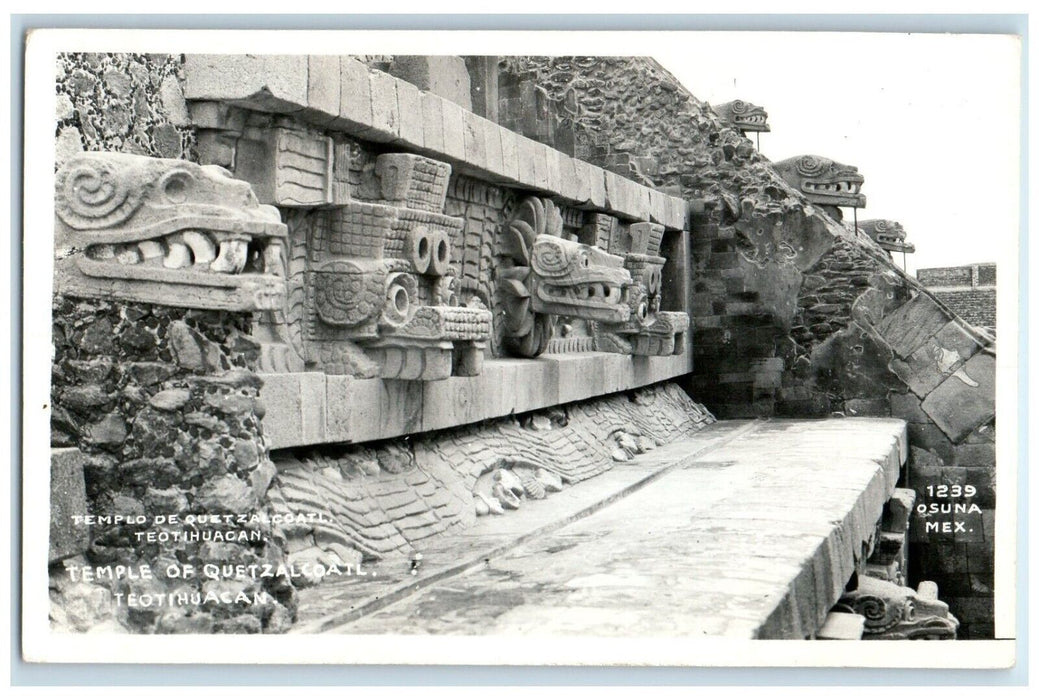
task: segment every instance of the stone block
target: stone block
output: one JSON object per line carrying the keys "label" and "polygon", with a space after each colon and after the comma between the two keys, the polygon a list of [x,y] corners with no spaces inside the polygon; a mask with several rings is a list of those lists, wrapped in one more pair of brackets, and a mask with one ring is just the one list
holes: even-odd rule
{"label": "stone block", "polygon": [[953,320],[948,323],[936,334],[934,341],[937,346],[957,355],[960,360],[965,361],[981,350],[981,346],[972,334],[968,332],[958,320]]}
{"label": "stone block", "polygon": [[995,464],[995,445],[991,443],[971,444],[965,444],[954,446],[954,464],[961,466],[972,467],[993,467]]}
{"label": "stone block", "polygon": [[465,154],[464,159],[467,165],[484,172],[488,171],[488,162],[486,134],[483,128],[483,119],[470,112],[463,111],[462,116],[464,148]]}
{"label": "stone block", "polygon": [[264,383],[260,393],[260,399],[266,409],[262,422],[264,436],[272,449],[303,445],[303,411],[301,395],[301,379],[305,373],[261,374]]}
{"label": "stone block", "polygon": [[559,165],[560,187],[559,194],[564,198],[571,201],[580,203],[579,195],[579,191],[576,168],[574,159],[567,156],[561,153],[559,159]]}
{"label": "stone block", "polygon": [[832,612],[827,615],[823,625],[816,634],[816,639],[825,640],[860,640],[864,631],[865,623],[865,617],[854,613]]}
{"label": "stone block", "polygon": [[499,110],[498,69],[498,56],[465,56],[464,62],[469,75],[471,102],[471,110],[488,119],[497,123]]}
{"label": "stone block", "polygon": [[636,199],[634,215],[641,220],[650,220],[653,211],[652,204],[652,190],[645,186],[635,183],[634,190],[636,194]]}
{"label": "stone block", "polygon": [[466,161],[465,128],[464,116],[466,112],[459,106],[449,101],[441,100],[440,106],[443,117],[444,154],[459,161]]}
{"label": "stone block", "polygon": [[312,55],[308,57],[308,105],[305,115],[308,121],[325,126],[330,124],[339,117],[341,97],[340,56]]}
{"label": "stone block", "polygon": [[503,177],[505,172],[504,159],[501,137],[499,133],[502,129],[496,124],[483,118],[479,118],[482,127],[484,132],[484,140],[486,152],[486,167],[489,173],[493,175],[495,180],[499,180]]}
{"label": "stone block", "polygon": [[568,157],[555,148],[546,148],[547,180],[547,189],[553,193],[560,194],[562,190],[562,168],[560,163],[560,159]]}
{"label": "stone block", "polygon": [[549,152],[554,150],[543,144],[533,141],[532,155],[533,161],[533,180],[530,184],[535,188],[544,191],[551,191],[550,184],[549,163]]}
{"label": "stone block", "polygon": [[540,144],[524,136],[517,134],[516,139],[518,147],[519,167],[519,182],[526,187],[533,187],[535,180],[535,167],[536,151]]}
{"label": "stone block", "polygon": [[398,131],[400,141],[410,148],[422,149],[424,145],[423,134],[423,114],[421,100],[421,94],[418,88],[405,80],[396,80],[396,85],[399,121]]}
{"label": "stone block", "polygon": [[209,100],[230,102],[259,111],[281,113],[299,112],[308,106],[308,57],[304,55],[234,54],[186,54],[184,64],[186,100]]}
{"label": "stone block", "polygon": [[510,182],[520,182],[520,172],[518,134],[508,129],[500,128],[498,129],[503,165],[502,174],[505,179]]}
{"label": "stone block", "polygon": [[406,56],[396,55],[389,66],[389,73],[423,90],[435,94],[460,106],[467,111],[473,111],[470,77],[465,60],[459,56],[444,55]]}
{"label": "stone block", "polygon": [[995,358],[986,352],[975,355],[963,366],[930,393],[920,406],[925,411],[953,442],[960,442],[976,429],[991,420],[995,415]]}
{"label": "stone block", "polygon": [[441,105],[442,99],[432,93],[424,92],[421,96],[423,139],[424,148],[437,153],[445,152],[443,111]]}
{"label": "stone block", "polygon": [[580,205],[586,205],[590,203],[591,193],[592,166],[584,161],[574,159],[572,162],[574,167],[575,177],[575,186],[574,199]]}
{"label": "stone block", "polygon": [[371,127],[373,118],[371,84],[368,67],[354,58],[343,56],[340,60],[340,101],[337,119],[332,124],[333,128],[359,136],[365,136]]}
{"label": "stone block", "polygon": [[300,408],[301,418],[301,436],[305,444],[318,444],[326,441],[325,429],[326,423],[326,374],[318,372],[299,373]]}
{"label": "stone block", "polygon": [[898,393],[894,392],[889,395],[890,411],[890,416],[901,418],[909,423],[930,423],[931,419],[920,407],[920,400],[917,396],[907,393]]}
{"label": "stone block", "polygon": [[950,321],[949,317],[928,294],[920,293],[911,300],[886,316],[875,326],[885,340],[900,357],[907,358],[933,336],[943,329]]}
{"label": "stone block", "polygon": [[397,96],[396,79],[389,75],[380,71],[369,71],[369,79],[371,94],[371,102],[372,114],[371,129],[365,137],[371,140],[382,142],[390,142],[398,140],[400,133],[400,116]]}
{"label": "stone block", "polygon": [[85,552],[90,545],[90,527],[84,524],[76,524],[72,516],[88,515],[88,510],[83,469],[83,455],[77,448],[51,450],[50,485],[50,536],[48,561],[52,563]]}
{"label": "stone block", "polygon": [[937,456],[943,464],[951,464],[954,459],[954,446],[943,431],[932,423],[923,424],[917,423],[909,423],[907,427],[910,443],[913,446]]}

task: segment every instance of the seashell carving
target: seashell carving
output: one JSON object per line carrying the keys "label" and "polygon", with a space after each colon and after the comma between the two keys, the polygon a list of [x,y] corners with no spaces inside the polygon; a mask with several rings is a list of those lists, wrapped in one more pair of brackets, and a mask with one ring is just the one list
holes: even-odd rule
{"label": "seashell carving", "polygon": [[561,477],[553,472],[543,468],[538,468],[535,473],[535,477],[545,488],[546,492],[560,492],[563,486]]}
{"label": "seashell carving", "polygon": [[526,496],[534,500],[540,500],[546,498],[546,489],[544,485],[533,476],[528,474],[522,481],[523,486]]}

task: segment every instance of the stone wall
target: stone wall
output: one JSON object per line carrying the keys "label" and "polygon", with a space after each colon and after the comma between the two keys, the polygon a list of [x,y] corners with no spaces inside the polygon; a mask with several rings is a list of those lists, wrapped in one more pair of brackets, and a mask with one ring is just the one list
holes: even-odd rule
{"label": "stone wall", "polygon": [[996,323],[996,265],[991,263],[954,267],[921,269],[917,271],[917,279],[939,299],[964,320],[995,335]]}
{"label": "stone wall", "polygon": [[[557,119],[576,134],[576,152],[603,167],[702,203],[702,214],[693,206],[691,315],[693,327],[694,372],[687,386],[718,417],[862,415],[891,415],[909,420],[913,454],[908,473],[921,505],[935,502],[926,487],[939,483],[990,482],[994,474],[994,347],[991,337],[961,321],[917,281],[901,273],[882,249],[850,230],[788,186],[742,134],[725,123],[652,59],[587,57],[511,57],[501,62],[502,81],[534,81],[551,97]],[[911,581],[929,578],[957,597],[952,609],[963,620],[962,637],[991,635],[991,576],[993,543],[991,528],[971,527],[973,561],[964,556],[964,534],[942,534],[915,549],[909,571]],[[974,501],[991,521],[992,493],[985,489]]]}
{"label": "stone wall", "polygon": [[[296,591],[286,575],[259,579],[166,576],[168,567],[192,566],[200,573],[205,565],[277,565],[283,561],[281,534],[268,523],[267,489],[274,475],[261,426],[260,380],[254,372],[259,348],[250,336],[251,316],[246,313],[199,311],[142,303],[56,296],[53,304],[52,447],[78,449],[75,465],[82,470],[87,511],[54,508],[56,540],[65,541],[75,515],[114,519],[92,526],[77,548],[59,547],[51,567],[52,620],[57,629],[80,631],[114,626],[138,632],[238,632],[283,631],[292,623]],[[83,149],[186,159],[194,158],[194,130],[187,126],[187,112],[181,87],[182,57],[165,55],[64,54],[57,60],[57,167]],[[151,568],[152,578],[101,575],[96,584],[71,575],[68,567],[108,567]],[[248,517],[247,524],[190,524],[184,520],[197,513]],[[130,595],[139,601],[151,598],[152,605],[131,605]],[[160,603],[167,596],[194,604]]]}

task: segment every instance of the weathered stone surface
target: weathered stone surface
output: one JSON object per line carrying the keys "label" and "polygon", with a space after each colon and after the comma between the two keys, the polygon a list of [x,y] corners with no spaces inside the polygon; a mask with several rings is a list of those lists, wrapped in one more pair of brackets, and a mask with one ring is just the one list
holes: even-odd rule
{"label": "weathered stone surface", "polygon": [[[260,246],[277,245],[286,232],[277,210],[257,204],[247,184],[187,161],[111,153],[84,153],[68,161],[55,177],[56,246],[60,249],[75,247],[79,251],[55,261],[56,291],[64,294],[200,308],[253,310],[280,307],[284,294],[284,280],[276,274],[245,272],[249,244]],[[104,187],[105,197],[89,195],[85,182]],[[238,232],[236,237],[229,237],[228,231]]]}
{"label": "weathered stone surface", "polygon": [[231,475],[226,475],[212,480],[203,486],[196,495],[195,503],[204,512],[237,514],[249,512],[257,506],[256,494],[250,485]]}
{"label": "weathered stone surface", "polygon": [[986,352],[974,356],[961,368],[930,393],[922,404],[922,408],[953,442],[959,442],[980,426],[991,420],[995,414],[995,358]]}
{"label": "weathered stone surface", "polygon": [[825,640],[861,640],[865,624],[865,617],[856,613],[832,612],[826,616],[825,622],[816,635],[816,639]]}
{"label": "weathered stone surface", "polygon": [[154,408],[167,411],[171,411],[179,409],[185,405],[191,396],[190,390],[184,389],[167,389],[156,394],[149,400],[149,404]]}
{"label": "weathered stone surface", "polygon": [[52,450],[50,474],[50,539],[48,560],[52,563],[85,552],[90,545],[90,534],[89,525],[75,523],[74,517],[88,514],[83,468],[83,457],[77,448]]}
{"label": "weathered stone surface", "polygon": [[340,100],[337,120],[332,122],[333,128],[345,130],[360,136],[364,136],[372,124],[373,119],[371,86],[367,68],[363,63],[352,57],[342,56],[340,60]]}
{"label": "weathered stone surface", "polygon": [[276,112],[297,112],[308,105],[308,56],[301,56],[250,54],[186,54],[184,63],[185,97],[189,100],[220,100],[234,103],[261,111]]}
{"label": "weathered stone surface", "polygon": [[915,298],[883,318],[876,326],[879,332],[898,355],[903,358],[908,357],[934,335],[944,328],[951,319],[930,297],[924,294],[918,294]]}
{"label": "weathered stone surface", "polygon": [[472,111],[471,87],[469,74],[464,60],[459,56],[404,56],[398,55],[393,57],[388,70],[393,75],[415,85],[420,89],[440,96],[457,104],[468,111]]}

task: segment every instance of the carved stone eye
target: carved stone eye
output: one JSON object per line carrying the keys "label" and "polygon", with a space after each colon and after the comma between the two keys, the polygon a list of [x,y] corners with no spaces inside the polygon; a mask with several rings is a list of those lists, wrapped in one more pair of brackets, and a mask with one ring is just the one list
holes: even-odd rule
{"label": "carved stone eye", "polygon": [[580,257],[580,265],[583,269],[589,267],[589,260],[587,254],[582,253]]}
{"label": "carved stone eye", "polygon": [[741,114],[747,111],[746,104],[740,100],[737,100],[732,103],[731,108],[734,114]]}
{"label": "carved stone eye", "polygon": [[184,171],[174,171],[163,178],[161,185],[162,190],[167,199],[174,203],[182,203],[187,200],[188,194],[191,188],[192,178],[190,174]]}

